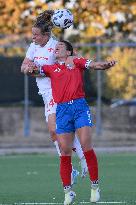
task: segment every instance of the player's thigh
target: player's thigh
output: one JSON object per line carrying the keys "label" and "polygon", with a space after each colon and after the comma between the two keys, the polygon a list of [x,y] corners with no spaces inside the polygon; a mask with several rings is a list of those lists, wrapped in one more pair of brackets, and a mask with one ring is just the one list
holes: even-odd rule
{"label": "player's thigh", "polygon": [[48,89],[45,95],[44,93],[42,96],[44,102],[45,108],[45,112],[46,122],[48,122],[49,115],[57,113],[56,112],[57,104],[55,103],[52,95],[52,90],[50,89]]}
{"label": "player's thigh", "polygon": [[92,148],[92,127],[86,126],[79,128],[77,130],[78,137],[80,138],[80,141],[83,151],[86,151]]}
{"label": "player's thigh", "polygon": [[50,92],[49,91],[49,95],[46,95],[45,112],[46,121],[48,126],[48,128],[52,141],[56,141],[57,140],[56,133],[56,109],[57,105],[54,101],[52,96]]}
{"label": "player's thigh", "polygon": [[86,126],[91,126],[89,127],[93,126],[92,115],[89,107],[85,99],[84,98],[79,100],[78,99],[74,115],[75,121],[74,120],[75,126],[76,131],[79,128]]}
{"label": "player's thigh", "polygon": [[61,154],[64,155],[71,155],[72,151],[73,142],[74,138],[74,133],[66,133],[62,134],[58,134],[57,137],[57,138],[60,148]]}
{"label": "player's thigh", "polygon": [[[55,114],[54,116],[56,115],[56,110],[57,105],[52,98],[50,101],[48,100],[45,105],[45,115],[47,123],[51,118],[52,121],[52,118],[55,119],[53,118],[55,117],[49,117],[52,115],[53,116],[52,114]],[[56,122],[56,117],[55,120]]]}
{"label": "player's thigh", "polygon": [[48,122],[47,125],[48,123],[48,128],[50,131],[54,131],[55,133],[56,129],[56,113],[51,113],[53,114],[49,114],[48,117]]}
{"label": "player's thigh", "polygon": [[57,106],[56,115],[56,133],[60,135],[60,134],[67,133],[71,133],[75,132],[75,128],[73,120],[73,116],[69,105],[65,104],[60,104]]}

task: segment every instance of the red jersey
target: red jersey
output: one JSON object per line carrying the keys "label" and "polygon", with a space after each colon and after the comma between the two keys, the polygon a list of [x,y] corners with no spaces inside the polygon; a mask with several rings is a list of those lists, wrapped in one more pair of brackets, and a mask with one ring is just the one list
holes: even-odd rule
{"label": "red jersey", "polygon": [[73,61],[75,66],[74,67],[70,67],[63,64],[64,65],[57,63],[53,65],[46,65],[42,66],[42,68],[41,72],[45,73],[46,76],[51,78],[52,93],[53,95],[54,101],[57,103],[61,103],[70,101],[76,99],[80,98],[85,97],[84,87],[83,82],[83,74],[84,70],[88,68],[88,66],[91,61],[83,58],[75,58]]}

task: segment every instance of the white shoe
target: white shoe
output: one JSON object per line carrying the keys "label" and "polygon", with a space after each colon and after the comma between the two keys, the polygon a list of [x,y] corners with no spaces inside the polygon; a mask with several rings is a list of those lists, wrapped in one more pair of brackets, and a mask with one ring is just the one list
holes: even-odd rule
{"label": "white shoe", "polygon": [[77,170],[73,169],[72,168],[71,179],[71,185],[78,183],[77,182],[77,177],[79,176],[79,172]]}
{"label": "white shoe", "polygon": [[98,202],[100,199],[100,191],[99,187],[95,188],[92,188],[91,191],[91,196],[90,201],[96,203],[94,202]]}
{"label": "white shoe", "polygon": [[69,190],[66,194],[65,192],[65,196],[64,205],[69,205],[73,203],[71,202],[73,202],[76,195],[75,192],[70,190],[70,192]]}
{"label": "white shoe", "polygon": [[81,176],[82,178],[86,177],[87,173],[88,173],[88,169],[86,161],[87,160],[83,157],[81,160]]}

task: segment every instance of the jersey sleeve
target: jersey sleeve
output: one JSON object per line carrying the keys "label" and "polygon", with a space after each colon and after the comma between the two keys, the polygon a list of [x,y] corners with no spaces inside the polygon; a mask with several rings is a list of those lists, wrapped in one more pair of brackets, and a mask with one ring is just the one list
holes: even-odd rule
{"label": "jersey sleeve", "polygon": [[89,69],[89,66],[92,61],[92,60],[87,59],[80,57],[82,58],[76,58],[73,60],[75,65],[79,68],[81,69],[85,69],[83,70],[88,69]]}
{"label": "jersey sleeve", "polygon": [[34,60],[34,45],[35,44],[31,43],[26,53],[26,58],[31,59],[29,60]]}

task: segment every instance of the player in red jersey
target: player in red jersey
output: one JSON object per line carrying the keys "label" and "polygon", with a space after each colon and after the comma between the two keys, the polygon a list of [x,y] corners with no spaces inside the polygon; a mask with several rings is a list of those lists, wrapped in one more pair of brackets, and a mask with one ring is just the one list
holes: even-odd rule
{"label": "player in red jersey", "polygon": [[116,61],[102,62],[95,62],[82,58],[68,57],[72,55],[73,51],[72,45],[66,41],[62,41],[57,44],[55,51],[57,61],[53,66],[45,65],[34,70],[42,75],[46,74],[45,75],[51,78],[51,81],[54,101],[57,103],[56,120],[56,128],[57,138],[61,149],[60,166],[60,174],[62,181],[64,189],[65,195],[64,205],[68,205],[72,203],[75,197],[75,192],[72,191],[71,186],[71,169],[72,171],[71,161],[72,145],[74,137],[74,132],[77,131],[87,164],[89,172],[91,184],[91,196],[90,201],[95,202],[99,201],[100,197],[98,182],[98,167],[97,158],[92,146],[92,133],[91,128],[93,124],[89,107],[85,99],[85,95],[83,85],[83,73],[85,69],[96,69],[103,70],[108,69],[115,65]]}

